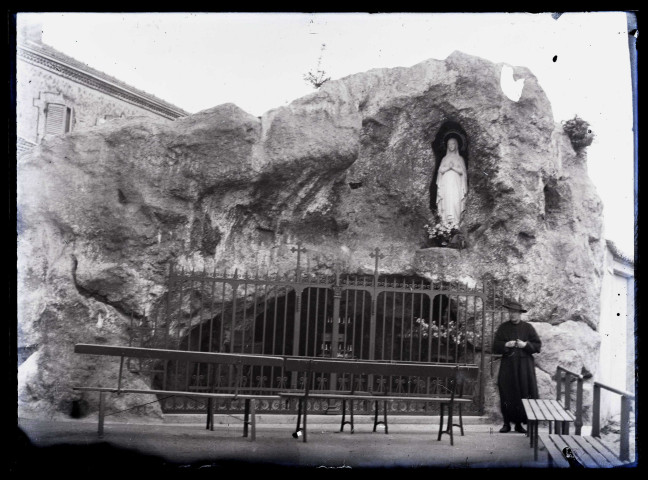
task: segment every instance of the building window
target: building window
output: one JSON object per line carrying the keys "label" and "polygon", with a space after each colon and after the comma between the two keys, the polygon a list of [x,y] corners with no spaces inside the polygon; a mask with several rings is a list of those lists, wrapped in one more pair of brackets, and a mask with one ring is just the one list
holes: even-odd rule
{"label": "building window", "polygon": [[46,115],[45,134],[60,134],[70,132],[71,128],[71,124],[72,112],[71,108],[62,104],[48,103],[45,111]]}

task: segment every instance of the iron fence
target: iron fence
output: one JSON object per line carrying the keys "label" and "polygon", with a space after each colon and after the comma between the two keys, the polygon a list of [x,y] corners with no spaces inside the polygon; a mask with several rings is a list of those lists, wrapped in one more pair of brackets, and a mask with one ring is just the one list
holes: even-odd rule
{"label": "iron fence", "polygon": [[[297,245],[297,263],[294,273],[281,275],[197,271],[170,265],[165,306],[155,316],[131,319],[130,344],[134,346],[195,351],[363,359],[377,361],[395,361],[472,364],[481,365],[479,379],[474,388],[473,412],[481,413],[483,409],[485,363],[496,325],[503,320],[501,309],[496,308],[502,298],[494,282],[483,282],[469,286],[459,282],[433,281],[422,278],[379,275],[379,260],[384,257],[377,248],[372,254],[375,266],[373,275],[350,275],[337,272],[326,275],[316,275],[301,269],[300,261],[303,248]],[[233,390],[234,373],[230,367],[172,361],[153,363],[134,359],[127,362],[128,368],[150,376],[152,387],[165,390],[183,390],[216,392]],[[277,367],[250,367],[245,368],[242,387],[257,393],[269,393],[302,386],[304,380],[292,372],[290,376]],[[356,377],[356,390],[379,391],[387,388],[402,393],[441,393],[447,386],[442,381],[397,376],[388,378]],[[179,397],[161,398],[164,412],[197,412],[207,409],[204,401]],[[312,379],[314,389],[350,388],[350,378],[345,375],[321,375]],[[392,412],[418,413],[429,406],[394,402],[391,406]],[[314,412],[338,408],[336,402],[314,401],[307,406]],[[257,409],[268,412],[280,412],[285,407],[279,402],[262,401]],[[235,402],[218,405],[221,410],[236,410],[242,406]]]}

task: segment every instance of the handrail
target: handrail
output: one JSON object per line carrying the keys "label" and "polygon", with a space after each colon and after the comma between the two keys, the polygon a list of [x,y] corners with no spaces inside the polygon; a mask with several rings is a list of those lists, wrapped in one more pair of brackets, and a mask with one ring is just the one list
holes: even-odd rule
{"label": "handrail", "polygon": [[619,458],[624,461],[629,461],[629,435],[630,413],[631,401],[635,401],[635,397],[632,393],[615,388],[597,381],[594,381],[593,400],[592,436],[600,437],[600,404],[601,388],[617,394],[621,396],[621,406],[620,425],[621,429],[620,436],[620,453]]}
{"label": "handrail", "polygon": [[606,390],[616,393],[625,397],[627,397],[633,400],[635,400],[635,395],[627,391],[621,390],[602,383],[597,381],[595,381],[593,385],[598,386]]}
{"label": "handrail", "polygon": [[575,377],[578,378],[584,378],[582,375],[571,371],[561,366],[557,366],[557,370],[565,372],[565,373]]}

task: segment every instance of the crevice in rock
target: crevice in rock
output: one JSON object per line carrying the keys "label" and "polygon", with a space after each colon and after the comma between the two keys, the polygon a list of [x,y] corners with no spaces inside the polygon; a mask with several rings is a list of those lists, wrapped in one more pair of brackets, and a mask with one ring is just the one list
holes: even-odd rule
{"label": "crevice in rock", "polygon": [[141,319],[145,317],[133,310],[128,310],[123,306],[116,302],[109,301],[105,296],[90,290],[84,287],[78,283],[76,275],[78,261],[75,255],[71,254],[72,262],[72,278],[75,288],[79,294],[86,298],[89,298],[113,308],[121,314],[130,318]]}

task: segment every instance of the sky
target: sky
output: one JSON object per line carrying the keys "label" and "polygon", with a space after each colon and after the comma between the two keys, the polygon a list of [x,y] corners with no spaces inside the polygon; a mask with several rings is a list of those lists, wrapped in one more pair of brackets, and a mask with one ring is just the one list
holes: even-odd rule
{"label": "sky", "polygon": [[320,13],[18,13],[17,24],[39,22],[43,28],[43,42],[137,88],[157,96],[192,113],[231,102],[256,116],[314,91],[302,76],[320,67],[333,80],[375,68],[408,67],[431,58],[442,60],[456,50],[496,62],[530,69],[549,98],[556,123],[578,116],[589,122],[596,138],[588,150],[588,172],[604,205],[604,238],[612,240],[627,257],[634,257],[634,167],[631,82],[627,18],[625,12],[564,13],[556,19],[549,13],[412,13],[406,14]]}

